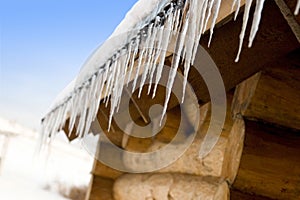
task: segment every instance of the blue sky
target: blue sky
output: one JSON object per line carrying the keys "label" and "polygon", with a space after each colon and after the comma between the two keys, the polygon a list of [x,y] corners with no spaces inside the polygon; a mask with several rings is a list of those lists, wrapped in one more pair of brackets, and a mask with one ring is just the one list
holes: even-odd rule
{"label": "blue sky", "polygon": [[38,128],[40,119],[56,96],[76,75],[79,71],[82,65],[95,48],[105,41],[124,17],[127,12],[134,4],[138,0],[114,0],[104,1],[88,0],[84,1],[74,0],[28,0],[24,1],[18,0],[0,0],[0,116],[11,120],[15,120],[22,124],[26,125],[33,128]]}

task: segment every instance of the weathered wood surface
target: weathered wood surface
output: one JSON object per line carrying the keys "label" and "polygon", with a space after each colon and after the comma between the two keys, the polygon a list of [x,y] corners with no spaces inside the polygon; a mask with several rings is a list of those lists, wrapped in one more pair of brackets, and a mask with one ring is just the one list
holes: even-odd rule
{"label": "weathered wood surface", "polygon": [[251,121],[246,121],[246,133],[244,150],[242,155],[241,162],[237,177],[233,187],[239,190],[247,193],[260,195],[276,199],[284,199],[288,200],[295,199],[299,199],[300,195],[300,138],[299,133],[290,130]]}
{"label": "weathered wood surface", "polygon": [[258,73],[256,74],[244,81],[238,85],[236,87],[231,107],[231,111],[233,118],[244,115],[251,101],[253,96],[255,93],[258,82],[261,75],[262,74]]}
{"label": "weathered wood surface", "polygon": [[298,41],[299,43],[300,41],[300,15],[294,15],[294,13],[296,6],[297,1],[295,0],[275,0],[275,1],[281,12],[283,16],[286,20],[294,34]]}
{"label": "weathered wood surface", "polygon": [[[286,4],[290,10],[290,12],[294,14],[295,8],[296,8],[297,0],[283,0]],[[292,15],[292,17],[294,17],[300,26],[300,16],[299,14],[297,15]]]}
{"label": "weathered wood surface", "polygon": [[[233,184],[234,181],[237,175],[238,170],[244,145],[245,129],[244,119],[240,118],[235,118],[234,121],[228,137],[227,140],[226,148],[224,152],[224,156],[222,166],[222,170],[221,177],[225,178],[229,184]],[[212,162],[214,163],[213,159]]]}
{"label": "weathered wood surface", "polygon": [[261,76],[258,82],[257,87],[250,104],[244,115],[247,118],[252,118],[283,126],[288,127],[295,129],[300,130],[300,72],[299,68],[300,64],[300,53],[296,53],[299,57],[297,62],[286,63],[280,67],[269,68],[263,71]]}
{"label": "weathered wood surface", "polygon": [[266,197],[260,196],[254,194],[250,194],[244,193],[240,191],[232,189],[230,191],[230,199],[233,200],[273,200],[271,199]]}
{"label": "weathered wood surface", "polygon": [[[192,144],[178,160],[170,165],[155,172],[162,173],[168,173],[166,172],[191,174],[201,176],[212,176],[225,178],[229,183],[233,183],[236,176],[242,151],[243,147],[244,135],[245,130],[244,126],[244,122],[242,118],[237,118],[233,120],[230,111],[232,98],[229,94],[228,99],[227,115],[225,123],[219,139],[215,146],[212,150],[206,157],[202,158],[199,157],[199,151],[204,137],[207,132],[210,122],[210,108],[207,112],[207,104],[200,113],[208,113],[208,114],[201,124],[202,124]],[[173,137],[172,133],[176,133],[178,129],[171,129],[167,127],[163,131],[169,132],[164,141],[155,138],[155,140],[148,148],[147,152],[155,151],[163,147],[169,143]],[[140,170],[146,165],[137,159],[129,159],[124,153],[124,165],[128,167],[128,169],[135,170]],[[182,146],[181,144],[174,145],[174,151],[166,152],[166,157],[175,156],[176,150]],[[152,163],[147,163],[147,166],[152,165],[154,167],[159,164],[153,161]],[[139,145],[132,145],[138,150]],[[135,144],[142,144],[142,138],[141,141]],[[181,116],[178,113],[173,116]],[[144,152],[144,148],[140,149]]]}
{"label": "weathered wood surface", "polygon": [[222,200],[226,200],[229,199],[229,191],[227,183],[221,180],[216,179],[212,179],[195,176],[180,174],[127,174],[117,179],[114,185],[114,196],[115,200],[132,200],[149,199],[162,200],[171,199],[175,200],[192,199]]}
{"label": "weathered wood surface", "polygon": [[113,187],[114,181],[111,179],[109,179],[101,177],[94,175],[92,178],[92,186],[91,184],[89,193],[86,198],[88,200],[114,200],[113,195]]}
{"label": "weathered wood surface", "polygon": [[[242,16],[239,16],[236,22],[230,21],[221,27],[217,28],[215,31],[213,40],[209,49],[207,46],[209,35],[203,37],[200,42],[215,62],[223,78],[226,90],[228,91],[236,86],[236,85],[264,68],[278,66],[278,60],[281,60],[290,52],[300,48],[300,44],[297,40],[286,21],[283,17],[279,9],[273,0],[267,0],[262,15],[260,27],[254,42],[252,48],[248,48],[246,38],[245,40],[240,60],[237,64],[233,61],[236,56],[238,46],[242,20]],[[189,81],[192,85],[200,102],[208,102],[210,98],[205,83],[195,69],[192,68],[189,75]],[[201,61],[196,58],[195,65],[201,66]],[[244,37],[247,38],[248,34]]]}

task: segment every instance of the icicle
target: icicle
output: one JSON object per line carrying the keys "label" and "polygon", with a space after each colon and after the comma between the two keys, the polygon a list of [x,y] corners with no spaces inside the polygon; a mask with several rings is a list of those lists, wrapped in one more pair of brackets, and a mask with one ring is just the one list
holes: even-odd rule
{"label": "icicle", "polygon": [[[115,68],[112,74],[113,74],[113,77],[111,85],[109,94],[111,97],[111,110],[110,115],[111,117],[114,113],[114,110],[116,102],[116,97],[117,99],[116,94],[117,93],[116,91],[118,90],[117,85],[118,85],[120,72],[121,72],[120,65],[121,60],[119,59],[118,58],[115,62],[114,68]],[[108,103],[107,101],[106,103]]]}
{"label": "icicle", "polygon": [[135,46],[136,45],[134,49],[134,52],[132,58],[130,62],[130,68],[128,73],[127,86],[128,86],[131,79],[131,76],[133,69],[135,61],[135,59],[137,55],[139,47],[140,40],[141,39],[137,38],[135,44],[136,42]]}
{"label": "icicle", "polygon": [[249,17],[250,9],[251,5],[253,0],[246,0],[245,7],[244,15],[243,17],[243,21],[242,30],[239,37],[240,39],[239,48],[237,56],[235,60],[235,62],[238,62],[239,60],[240,55],[243,43],[244,38],[247,25]]}
{"label": "icicle", "polygon": [[156,26],[158,22],[158,21],[157,17],[156,19],[153,29],[152,27],[153,32],[152,34],[152,38],[150,42],[150,50],[147,63],[149,64],[148,76],[149,74],[149,77],[152,71],[154,66],[154,70],[155,68],[155,64],[154,62],[157,49],[156,42],[155,44],[156,39],[158,36],[158,30]]}
{"label": "icicle", "polygon": [[130,60],[131,56],[132,52],[131,54],[132,48],[132,46],[131,41],[128,45],[128,48],[126,56],[127,54],[126,59],[126,61],[124,65],[125,66],[125,70],[124,73],[126,73],[126,70],[129,65]]}
{"label": "icicle", "polygon": [[299,14],[300,6],[300,0],[298,0],[297,3],[294,13],[294,15],[298,15]]}
{"label": "icicle", "polygon": [[221,0],[216,0],[213,8],[213,17],[210,29],[210,36],[208,44],[208,47],[210,47],[211,42],[214,31],[215,24],[218,16],[221,3]]}
{"label": "icicle", "polygon": [[157,69],[157,63],[161,52],[161,48],[163,33],[164,33],[163,29],[160,28],[158,31],[158,35],[157,39],[158,37],[157,45],[155,53],[155,55],[153,63],[154,66],[156,66],[151,68],[150,76],[150,80],[148,90],[148,96],[150,93],[153,81],[154,74],[156,69]]}
{"label": "icicle", "polygon": [[250,48],[251,47],[255,36],[258,30],[259,22],[260,24],[261,15],[263,7],[265,0],[256,0],[256,6],[253,19],[251,30],[250,34],[248,47]]}
{"label": "icicle", "polygon": [[[152,44],[151,43],[153,38],[152,37],[152,32],[153,24],[151,24],[148,28],[146,36],[147,37],[143,48],[146,51],[142,50],[144,51],[142,59],[142,63],[140,67],[144,67],[140,84],[138,96],[140,99],[140,97],[143,87],[145,81],[148,73],[149,67],[148,62],[150,58],[151,60],[150,54],[153,50]],[[133,86],[133,88],[132,92],[133,92],[136,86],[136,82],[138,78],[139,74],[139,71],[136,75]],[[152,50],[151,48],[152,46]]]}
{"label": "icicle", "polygon": [[206,31],[206,28],[211,15],[212,8],[214,4],[214,0],[208,0],[208,5],[207,14],[204,26],[203,33]]}
{"label": "icicle", "polygon": [[162,27],[163,31],[163,35],[162,39],[161,50],[160,60],[159,64],[157,68],[156,76],[154,89],[152,98],[154,98],[156,93],[157,87],[161,77],[164,64],[165,58],[167,51],[168,46],[170,39],[172,29],[171,31],[171,29],[173,22],[173,14],[171,13],[168,18],[165,26]]}
{"label": "icicle", "polygon": [[103,76],[103,72],[104,74],[103,70],[102,73],[100,72],[96,75],[95,80],[95,87],[94,92],[92,97],[93,101],[93,105],[94,109],[92,116],[92,120],[94,120],[96,118],[99,107],[100,102],[102,95],[101,87],[102,83],[103,81],[104,83]]}
{"label": "icicle", "polygon": [[84,99],[82,108],[81,109],[78,126],[77,128],[77,132],[76,135],[77,135],[81,138],[82,138],[83,132],[85,125],[87,112],[88,106],[89,93],[87,88],[85,87],[87,86],[85,86],[82,93],[83,93],[83,97],[80,99]]}
{"label": "icicle", "polygon": [[116,112],[120,111],[119,110],[120,105],[121,101],[122,94],[123,92],[123,88],[125,83],[126,73],[129,63],[129,60],[131,56],[131,52],[129,51],[130,52],[125,52],[126,58],[124,58],[125,62],[123,61],[121,61],[125,63],[126,64],[121,64],[121,76],[118,87],[118,99],[116,108]]}
{"label": "icicle", "polygon": [[45,123],[45,127],[44,129],[46,133],[46,134],[45,138],[48,139],[46,138],[52,136],[50,135],[51,133],[51,127],[53,123],[53,118],[52,116],[54,115],[55,111],[51,113],[47,116],[47,117],[44,123]]}
{"label": "icicle", "polygon": [[71,107],[71,111],[69,127],[68,127],[70,135],[72,133],[75,123],[77,116],[78,110],[79,108],[77,104],[79,103],[77,103],[79,100],[80,93],[78,90],[78,92],[74,94],[71,105],[72,105]]}
{"label": "icicle", "polygon": [[241,0],[234,0],[232,6],[231,11],[235,10],[234,9],[235,4],[236,5],[236,9],[234,17],[234,20],[235,22],[238,15],[240,8],[241,4]]}
{"label": "icicle", "polygon": [[[117,62],[116,68],[115,78],[113,84],[113,89],[111,95],[112,96],[111,101],[111,106],[109,118],[108,130],[110,130],[113,116],[115,112],[117,112],[121,97],[126,74],[125,74],[127,67],[126,65],[127,63],[128,58],[122,54],[124,54],[125,53],[121,52]],[[128,52],[127,51],[129,57],[130,56]]]}
{"label": "icicle", "polygon": [[[201,8],[204,10],[202,7],[204,2],[198,2],[196,1],[192,7],[193,10],[189,11],[189,17],[185,23],[188,24],[188,31],[185,43],[184,58],[184,72],[183,89],[183,93],[181,101],[183,102],[184,100],[188,75],[190,68],[191,63],[193,59],[193,54],[196,54],[198,45],[197,39],[201,40],[200,39],[201,32],[200,28],[202,26],[200,23],[200,19],[202,24],[203,23],[203,19],[202,21],[199,16],[200,14],[202,17],[202,14],[197,12],[198,9]],[[198,24],[198,25],[195,26],[194,24]]]}
{"label": "icicle", "polygon": [[54,116],[56,112],[55,110],[50,116],[49,118],[48,125],[46,128],[48,134],[47,135],[47,139],[50,139],[50,141],[52,137],[51,132],[52,134],[52,129],[54,122],[55,119]]}
{"label": "icicle", "polygon": [[44,148],[42,148],[46,146],[47,134],[45,127],[46,127],[48,119],[47,115],[43,120],[41,126],[40,130],[39,131],[39,138],[40,138],[38,142],[38,148],[37,148],[40,152],[43,151]]}
{"label": "icicle", "polygon": [[114,62],[112,68],[111,66],[112,70],[113,71],[111,71],[109,80],[110,80],[106,88],[106,92],[105,97],[106,97],[105,101],[105,105],[107,108],[109,101],[109,100],[111,97],[112,92],[114,84],[113,86],[113,84],[116,77],[115,77],[118,64],[118,60],[117,58]]}
{"label": "icicle", "polygon": [[51,127],[50,136],[51,139],[53,139],[53,138],[58,131],[61,121],[62,111],[64,109],[57,109],[54,115],[53,120]]}
{"label": "icicle", "polygon": [[[139,89],[138,98],[140,98],[141,94],[145,81],[147,77],[148,71],[150,66],[151,58],[154,47],[154,41],[156,34],[155,36],[155,31],[153,31],[153,24],[151,24],[148,30],[148,32],[147,36],[149,41],[147,43],[148,46],[146,46],[147,50],[145,58],[145,68],[143,73],[142,76]],[[147,58],[148,56],[148,60]]]}
{"label": "icicle", "polygon": [[94,105],[95,107],[95,104],[93,104],[88,108],[86,121],[85,126],[85,128],[82,135],[84,137],[89,133],[91,125],[92,125],[93,120],[92,115],[93,117],[93,112],[95,112],[94,108],[95,109]]}
{"label": "icicle", "polygon": [[177,33],[178,31],[179,26],[180,22],[181,10],[177,10],[175,15],[176,17],[176,19],[174,27],[174,33]]}
{"label": "icicle", "polygon": [[82,135],[83,137],[88,134],[91,124],[93,120],[94,112],[98,112],[96,111],[95,110],[95,96],[97,85],[97,77],[96,75],[92,75],[94,76],[92,77],[90,87],[88,93],[89,91],[88,100],[88,106],[87,114],[85,126],[84,130]]}
{"label": "icicle", "polygon": [[172,86],[174,82],[177,71],[177,69],[171,68],[169,76],[168,83],[166,89],[166,97],[163,110],[160,122],[160,126],[162,124],[164,117],[166,113],[170,97],[172,90]]}
{"label": "icicle", "polygon": [[237,3],[238,0],[233,0],[231,10],[232,13],[234,9],[234,8]]}
{"label": "icicle", "polygon": [[171,95],[172,89],[176,75],[179,64],[180,56],[183,49],[185,39],[188,28],[189,21],[189,17],[183,27],[182,33],[180,34],[177,43],[176,52],[177,53],[173,55],[173,60],[171,69],[169,73],[169,77],[166,89],[166,97],[165,101],[162,115],[160,125],[162,122],[164,117],[167,110],[168,103]]}
{"label": "icicle", "polygon": [[[200,26],[199,37],[205,32],[204,27],[205,17],[208,4],[208,0],[205,0],[203,5],[202,10],[200,13],[201,13],[201,21]],[[195,12],[194,14],[195,11],[193,11],[192,13],[194,16]]]}
{"label": "icicle", "polygon": [[[82,86],[82,88],[79,93],[80,95],[77,96],[78,100],[76,101],[76,105],[75,107],[77,108],[75,113],[74,113],[77,119],[78,116],[79,120],[79,121],[76,128],[76,135],[77,137],[80,133],[80,131],[79,131],[81,127],[79,126],[81,126],[80,119],[82,123],[82,116],[83,118],[82,114],[84,109],[85,103],[85,86],[86,85]],[[81,104],[81,100],[84,100],[83,104],[82,102]]]}
{"label": "icicle", "polygon": [[[113,65],[112,61],[111,60],[107,62],[105,66],[103,78],[102,77],[103,81],[102,80],[101,85],[100,90],[104,93],[104,97],[106,97],[105,95],[107,91],[108,93],[107,87],[109,76],[109,72],[111,72],[111,67],[109,66]],[[104,92],[105,89],[105,94]],[[100,95],[102,95],[101,93]],[[100,99],[101,101],[101,98]],[[99,102],[100,104],[100,101]]]}
{"label": "icicle", "polygon": [[115,91],[116,93],[116,97],[117,97],[114,107],[115,105],[115,112],[118,112],[121,99],[123,91],[123,87],[125,82],[126,72],[128,64],[128,57],[130,57],[130,52],[126,52],[128,51],[124,52],[125,55],[120,57],[120,72],[118,80],[116,87],[117,90]]}
{"label": "icicle", "polygon": [[69,110],[70,101],[69,103],[69,101],[65,103],[62,107],[63,110],[61,120],[62,120],[58,129],[58,130],[62,130],[65,125],[67,118],[67,114]]}
{"label": "icicle", "polygon": [[[200,1],[201,4],[197,5],[197,8],[196,6],[192,6],[192,7],[196,7],[196,9],[201,10],[201,12],[196,11],[198,10],[193,10],[192,12],[195,17],[197,17],[196,19],[196,23],[198,27],[197,26],[196,33],[194,41],[195,45],[194,44],[192,50],[193,50],[192,54],[191,63],[194,63],[195,57],[196,57],[197,49],[199,42],[201,38],[201,36],[203,32],[203,27],[205,16],[205,12],[207,8],[207,0],[204,1]],[[193,26],[192,24],[191,26]]]}
{"label": "icicle", "polygon": [[[137,82],[139,74],[142,64],[142,63],[146,49],[147,48],[143,47],[141,53],[139,55],[137,69],[133,83],[132,92],[134,92]],[[149,39],[146,39],[146,44],[148,40]],[[147,46],[147,45],[148,44],[144,45]]]}
{"label": "icicle", "polygon": [[93,115],[93,119],[95,119],[97,115],[98,110],[100,105],[101,98],[103,97],[102,94],[103,94],[103,90],[105,82],[106,78],[105,80],[105,75],[106,75],[108,70],[107,70],[100,72],[100,73],[97,78],[96,90],[95,97],[95,111]]}
{"label": "icicle", "polygon": [[183,87],[182,98],[181,102],[183,103],[184,101],[186,90],[187,81],[190,68],[190,63],[191,65],[190,61],[186,60],[184,66],[184,74]]}

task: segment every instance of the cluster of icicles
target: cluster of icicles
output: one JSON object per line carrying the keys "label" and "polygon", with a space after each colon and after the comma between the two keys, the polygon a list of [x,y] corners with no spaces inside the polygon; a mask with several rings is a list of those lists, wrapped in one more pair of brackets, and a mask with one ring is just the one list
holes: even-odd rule
{"label": "cluster of icicles", "polygon": [[[184,63],[184,88],[187,83],[187,79],[190,67],[193,63],[195,58],[197,49],[201,36],[207,28],[209,20],[211,20],[209,46],[212,38],[214,28],[222,0],[172,0],[160,12],[156,14],[154,19],[143,27],[135,38],[128,38],[128,43],[124,49],[116,49],[116,54],[112,55],[112,59],[107,60],[103,66],[99,66],[99,70],[95,73],[86,81],[75,89],[66,100],[54,109],[43,119],[42,126],[42,131],[44,142],[58,131],[62,129],[69,118],[69,132],[71,133],[76,123],[76,134],[81,137],[88,133],[92,122],[95,118],[98,111],[100,102],[108,104],[110,100],[110,110],[109,127],[114,113],[117,112],[123,90],[123,85],[127,84],[133,75],[133,90],[138,86],[138,76],[142,76],[139,86],[139,95],[147,77],[153,85],[153,98],[155,95],[157,86],[161,76],[168,47],[172,38],[175,39],[173,33],[180,32],[176,37],[176,45],[167,87],[164,108],[162,116],[165,115],[173,84],[181,57]],[[249,40],[249,46],[250,48],[258,28],[264,3],[264,0],[256,0],[256,5]],[[250,9],[253,0],[246,0],[239,48],[236,59],[238,62],[241,51],[249,16]],[[232,9],[236,8],[235,17],[236,18],[241,4],[240,0],[233,0]],[[295,14],[299,13],[300,0],[298,0],[297,6]],[[138,63],[134,71],[134,63]],[[151,87],[149,87],[148,94],[150,93]]]}

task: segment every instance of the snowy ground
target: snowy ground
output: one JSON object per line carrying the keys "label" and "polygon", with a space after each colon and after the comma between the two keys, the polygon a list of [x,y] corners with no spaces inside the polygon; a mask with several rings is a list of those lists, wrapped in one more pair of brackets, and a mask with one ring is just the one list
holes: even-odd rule
{"label": "snowy ground", "polygon": [[[47,154],[42,154],[38,156],[37,151],[38,134],[31,130],[25,128],[19,125],[0,118],[0,133],[6,132],[15,133],[16,135],[10,138],[5,158],[0,169],[0,199],[7,200],[33,200],[37,199],[50,200],[59,200],[66,199],[58,194],[58,191],[62,189],[67,190],[73,186],[84,186],[88,185],[90,177],[89,173],[91,169],[93,159],[84,149],[80,149],[78,145],[72,145],[57,138],[51,145]],[[3,146],[4,137],[0,135],[0,153]]]}

